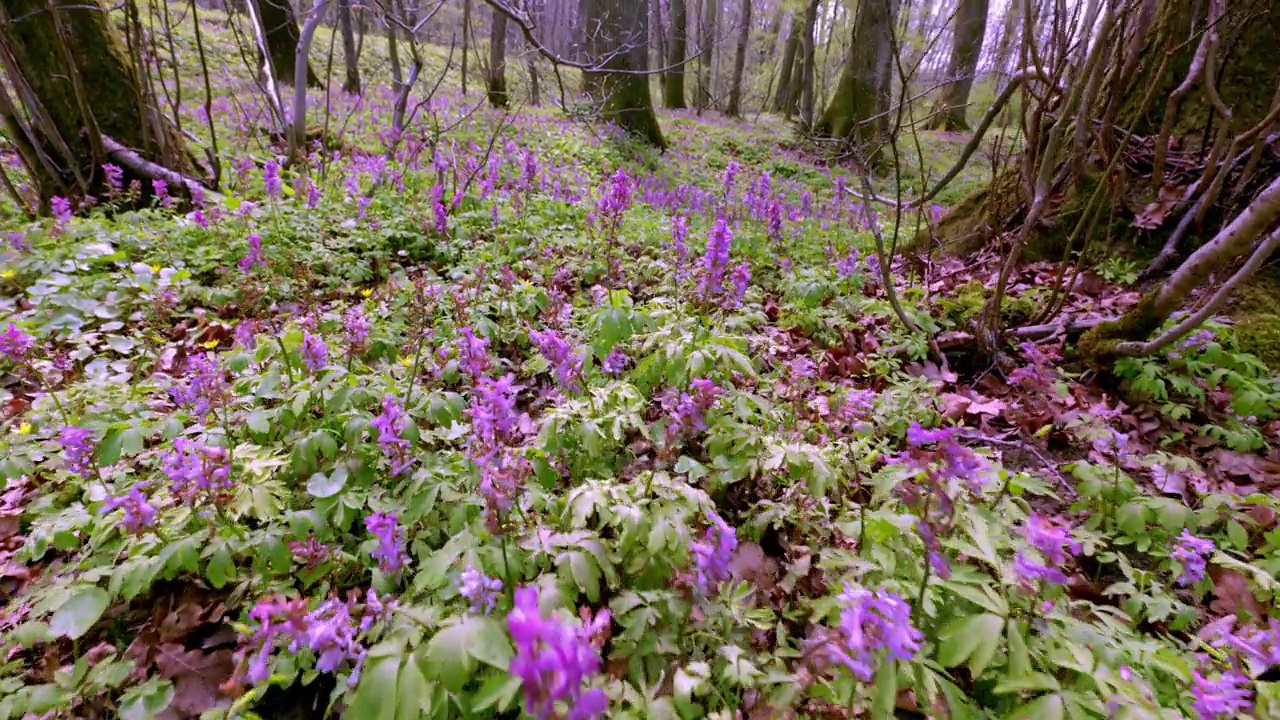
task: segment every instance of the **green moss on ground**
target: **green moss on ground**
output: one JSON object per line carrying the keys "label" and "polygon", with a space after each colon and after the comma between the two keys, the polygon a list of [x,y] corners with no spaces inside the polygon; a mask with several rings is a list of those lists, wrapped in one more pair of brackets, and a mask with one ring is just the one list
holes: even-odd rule
{"label": "green moss on ground", "polygon": [[[957,327],[964,328],[978,316],[989,297],[989,292],[983,283],[975,280],[956,287],[951,294],[936,300],[940,318]],[[1032,292],[1018,295],[1005,297],[1001,305],[1003,320],[1009,326],[1026,324],[1037,312],[1040,305]]]}
{"label": "green moss on ground", "polygon": [[1280,275],[1273,271],[1257,277],[1237,291],[1231,307],[1231,316],[1235,322],[1234,329],[1237,344],[1240,350],[1255,355],[1273,369],[1280,369]]}

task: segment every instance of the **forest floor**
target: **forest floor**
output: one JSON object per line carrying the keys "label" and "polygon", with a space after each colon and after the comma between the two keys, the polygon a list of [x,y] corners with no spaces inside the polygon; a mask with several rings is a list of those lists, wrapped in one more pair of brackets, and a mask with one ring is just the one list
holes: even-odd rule
{"label": "forest floor", "polygon": [[[128,208],[128,190],[68,219],[5,220],[0,277],[0,479],[0,717],[515,717],[522,704],[513,590],[536,587],[543,612],[606,619],[590,627],[603,664],[578,668],[608,699],[607,717],[1169,717],[1201,711],[1204,696],[1248,690],[1257,718],[1280,715],[1272,609],[1280,563],[1279,378],[1238,346],[1231,326],[1213,325],[1163,356],[1122,360],[1105,376],[1074,366],[1064,333],[1009,345],[1007,366],[972,366],[958,341],[941,367],[889,305],[874,238],[906,242],[918,221],[856,200],[853,169],[821,166],[770,117],[756,123],[663,112],[670,149],[659,155],[604,129],[534,108],[503,116],[451,91],[424,108],[424,128],[455,126],[442,136],[413,132],[388,156],[379,137],[391,110],[388,93],[334,100],[338,143],[302,173],[280,169],[262,140],[260,110],[230,88],[215,104],[227,156],[223,193],[197,212]],[[942,339],[960,337],[997,271],[996,253],[895,264],[889,273],[912,323]],[[1112,316],[1136,300],[1133,262],[1113,260],[1083,270],[1066,291],[1066,315],[1076,320]],[[1011,326],[1032,319],[1058,282],[1059,266],[1041,261],[1018,269],[1006,304]],[[923,134],[926,161],[902,164],[907,185],[948,166],[966,137]],[[978,161],[942,199],[951,203],[989,175]],[[877,590],[876,622],[850,616]]]}

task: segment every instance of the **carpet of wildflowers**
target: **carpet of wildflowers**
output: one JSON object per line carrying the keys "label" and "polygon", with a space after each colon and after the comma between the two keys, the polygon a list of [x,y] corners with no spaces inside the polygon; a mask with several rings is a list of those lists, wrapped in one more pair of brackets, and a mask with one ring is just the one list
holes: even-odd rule
{"label": "carpet of wildflowers", "polygon": [[[742,123],[664,115],[675,147],[659,157],[610,131],[531,109],[509,117],[474,109],[476,99],[442,94],[424,112],[453,132],[384,135],[391,95],[376,89],[364,98],[333,98],[353,140],[340,149],[315,149],[305,167],[284,168],[258,136],[258,109],[227,92],[212,106],[232,154],[223,194],[183,208],[157,186],[151,208],[129,209],[138,188],[120,187],[88,208],[60,200],[51,219],[6,222],[0,292],[0,372],[5,423],[0,440],[0,717],[646,718],[899,717],[976,718],[1223,718],[1280,714],[1270,670],[1280,662],[1273,602],[1280,562],[1274,475],[1263,463],[1280,394],[1273,379],[1215,329],[1160,363],[1117,372],[1174,384],[1166,396],[1124,401],[1067,373],[1061,346],[1027,345],[1000,384],[969,382],[927,361],[925,343],[898,322],[886,299],[870,230],[890,223],[843,191],[845,170],[820,168]],[[1204,366],[1233,368],[1207,388],[1228,411],[1202,421],[1222,430],[1197,445],[1164,432],[1179,419],[1176,381]],[[925,326],[935,305],[908,290],[908,310]],[[1247,468],[1225,483],[1211,469],[1229,461]]]}

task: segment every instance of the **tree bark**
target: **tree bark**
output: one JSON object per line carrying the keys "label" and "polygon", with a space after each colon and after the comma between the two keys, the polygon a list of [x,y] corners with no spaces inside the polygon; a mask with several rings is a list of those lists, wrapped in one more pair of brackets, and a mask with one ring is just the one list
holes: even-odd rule
{"label": "tree bark", "polygon": [[944,89],[935,117],[930,124],[931,129],[967,130],[966,111],[969,97],[984,41],[989,0],[960,0],[956,14],[951,56],[947,73],[949,83]]}
{"label": "tree bark", "polygon": [[887,124],[886,113],[891,105],[887,71],[892,61],[892,34],[897,15],[897,0],[864,0],[858,8],[852,33],[851,46],[831,101],[813,129],[814,133],[821,136],[867,142],[883,134]]}
{"label": "tree bark", "polygon": [[537,68],[536,61],[537,53],[532,47],[526,44],[526,66],[530,84],[529,101],[530,105],[535,107],[540,105],[540,79]]}
{"label": "tree bark", "polygon": [[718,0],[702,0],[702,11],[699,23],[699,67],[695,97],[695,109],[700,113],[715,101],[712,86],[712,64],[715,56],[714,49],[717,35],[718,11]]}
{"label": "tree bark", "polygon": [[602,117],[617,124],[650,145],[662,148],[666,146],[652,103],[648,74],[648,0],[585,0],[587,37],[584,42],[592,62],[602,69],[584,71],[584,86],[593,97]]}
{"label": "tree bark", "polygon": [[727,114],[733,117],[740,117],[743,78],[747,51],[750,41],[752,6],[751,0],[742,0],[741,7],[739,42],[736,50]]}
{"label": "tree bark", "polygon": [[461,93],[465,97],[468,91],[468,70],[469,46],[472,6],[472,0],[463,0],[462,40],[461,51],[461,66],[460,70],[461,88]]}
{"label": "tree bark", "polygon": [[778,74],[778,85],[771,109],[775,112],[789,112],[789,108],[793,103],[792,99],[794,86],[792,82],[793,71],[800,46],[800,37],[803,22],[801,13],[794,13],[784,48]]}
{"label": "tree bark", "polygon": [[812,127],[813,122],[815,99],[816,53],[816,21],[819,7],[821,0],[810,0],[805,12],[805,22],[806,30],[801,39],[800,92],[800,116],[804,127]]}
{"label": "tree bark", "polygon": [[[299,27],[291,0],[257,0],[258,16],[265,41],[272,70],[277,81],[284,84],[293,85],[295,81],[295,62],[300,33]],[[320,87],[320,82],[308,62],[306,83],[312,87]]]}
{"label": "tree bark", "polygon": [[[139,80],[105,7],[95,0],[8,0],[0,10],[0,65],[18,101],[12,102],[7,90],[0,87],[0,122],[29,170],[45,211],[53,196],[102,195],[109,190],[101,165],[110,160],[107,137],[143,160],[186,177],[196,175],[196,162],[188,151],[184,137]],[[125,182],[152,178],[126,170]],[[143,182],[143,194],[150,195],[150,182]],[[172,192],[183,193],[183,187],[173,187]]]}
{"label": "tree bark", "polygon": [[666,73],[663,102],[665,107],[671,109],[683,109],[687,107],[685,100],[685,73],[684,64],[686,60],[687,44],[687,7],[686,0],[671,0],[670,9],[670,23],[671,27],[666,64],[671,67]]}
{"label": "tree bark", "polygon": [[360,91],[361,85],[358,62],[359,58],[354,32],[351,5],[351,0],[337,0],[337,12],[342,38],[344,56],[345,76],[343,87],[344,92],[357,95]]}
{"label": "tree bark", "polygon": [[490,104],[499,108],[506,108],[508,103],[505,69],[506,64],[507,16],[495,10],[493,14],[490,38],[490,53],[487,82],[487,94]]}

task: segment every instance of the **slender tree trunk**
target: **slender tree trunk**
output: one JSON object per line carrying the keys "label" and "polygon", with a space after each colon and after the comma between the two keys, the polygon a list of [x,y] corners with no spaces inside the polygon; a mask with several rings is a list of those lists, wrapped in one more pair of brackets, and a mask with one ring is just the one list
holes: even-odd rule
{"label": "slender tree trunk", "polygon": [[472,0],[463,0],[462,40],[461,51],[461,66],[460,71],[462,96],[466,97],[468,90],[468,73],[469,47],[472,7]]}
{"label": "slender tree trunk", "polygon": [[792,92],[793,88],[792,77],[800,44],[800,37],[803,22],[801,13],[794,13],[791,22],[787,38],[784,44],[781,62],[778,73],[778,85],[771,109],[775,112],[783,112],[791,114],[789,109],[792,104]]}
{"label": "slender tree trunk", "polygon": [[493,14],[490,38],[490,53],[487,83],[487,93],[490,104],[496,107],[505,108],[508,103],[505,69],[506,63],[507,16],[495,10]]}
{"label": "slender tree trunk", "polygon": [[868,141],[881,134],[886,126],[885,114],[890,104],[890,89],[887,82],[887,72],[892,61],[892,34],[897,15],[897,0],[864,0],[858,7],[853,29],[850,50],[833,96],[825,111],[814,127],[814,132],[821,136]]}
{"label": "slender tree trunk", "polygon": [[742,0],[741,5],[740,30],[738,46],[736,50],[727,114],[734,117],[740,117],[743,77],[748,46],[750,42],[751,26],[752,4],[751,0]]}
{"label": "slender tree trunk", "polygon": [[337,0],[337,14],[342,36],[345,69],[344,92],[352,94],[359,94],[361,85],[358,62],[359,58],[354,32],[351,5],[351,0]]}
{"label": "slender tree trunk", "polygon": [[801,119],[804,127],[812,127],[814,112],[814,93],[816,69],[816,21],[819,7],[821,0],[810,0],[806,10],[805,17],[806,33],[801,37],[800,112]]}
{"label": "slender tree trunk", "polygon": [[715,101],[712,88],[712,66],[715,55],[714,50],[717,35],[718,9],[718,0],[702,0],[702,10],[699,25],[699,48],[701,52],[695,97],[695,109],[700,113]]}
{"label": "slender tree trunk", "polygon": [[[295,81],[295,63],[300,31],[291,0],[257,0],[258,15],[267,48],[272,70],[277,81],[283,84],[293,85]],[[306,83],[310,86],[319,87],[321,83],[308,62]]]}
{"label": "slender tree trunk", "polygon": [[[114,160],[116,165],[126,166],[110,148],[117,143],[142,160],[188,177],[195,174],[196,166],[183,136],[139,79],[105,7],[97,0],[7,0],[0,10],[0,64],[7,82],[0,89],[0,125],[26,165],[46,211],[53,196],[102,195],[108,188],[101,164]],[[155,179],[158,174],[141,174],[143,169],[125,167],[125,181]],[[150,194],[150,182],[142,182],[144,194]]]}
{"label": "slender tree trunk", "polygon": [[[660,68],[666,66],[668,53],[667,44],[667,24],[663,17],[663,0],[652,0],[651,8],[652,12],[652,21],[650,29],[651,47],[655,50],[656,66]],[[658,79],[660,96],[665,98],[668,74],[664,72],[658,75]]]}
{"label": "slender tree trunk", "polygon": [[956,15],[952,50],[947,74],[949,83],[944,89],[935,117],[930,124],[931,129],[967,130],[966,111],[969,97],[984,41],[989,0],[960,0]]}
{"label": "slender tree trunk", "polygon": [[616,123],[630,133],[656,147],[666,146],[652,103],[648,75],[642,74],[648,70],[648,0],[585,0],[587,35],[584,40],[590,58],[601,70],[584,71],[584,86],[594,97],[602,117]]}

